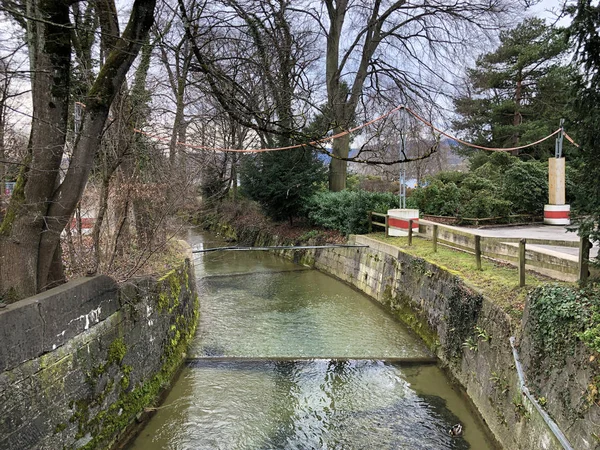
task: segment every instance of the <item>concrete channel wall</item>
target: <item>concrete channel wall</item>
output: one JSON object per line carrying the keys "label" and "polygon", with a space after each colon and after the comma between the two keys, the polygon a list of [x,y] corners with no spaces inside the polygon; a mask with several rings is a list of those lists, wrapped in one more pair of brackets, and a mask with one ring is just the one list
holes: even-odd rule
{"label": "concrete channel wall", "polygon": [[[417,257],[411,256],[388,244],[363,236],[351,236],[351,242],[370,246],[366,248],[323,249],[300,251],[279,251],[280,255],[320,270],[348,283],[379,302],[420,336],[438,356],[443,367],[465,390],[470,399],[485,421],[501,447],[510,450],[555,450],[564,449],[534,406],[521,392],[509,337],[531,341],[523,332],[527,327],[504,312],[501,307],[469,286],[457,275]],[[560,391],[561,404],[549,401],[544,407],[566,435],[574,449],[599,449],[594,419],[599,408],[588,408],[583,414],[581,402],[591,375],[572,363],[567,370],[549,369],[545,375],[551,389]],[[290,243],[266,233],[258,233],[248,245],[285,245]],[[231,227],[225,227],[230,238],[236,238]],[[530,355],[521,355],[526,362],[531,360]],[[557,397],[545,392],[537,395],[546,395],[550,398]],[[579,356],[587,358],[584,351]],[[527,351],[535,351],[529,345]]]}
{"label": "concrete channel wall", "polygon": [[106,449],[123,436],[129,426],[143,415],[145,407],[152,404],[179,368],[189,341],[194,333],[198,317],[198,303],[192,266],[188,258],[180,266],[159,279],[145,278],[119,286],[110,277],[98,276],[76,280],[30,298],[12,304],[0,311],[0,450],[49,449]]}

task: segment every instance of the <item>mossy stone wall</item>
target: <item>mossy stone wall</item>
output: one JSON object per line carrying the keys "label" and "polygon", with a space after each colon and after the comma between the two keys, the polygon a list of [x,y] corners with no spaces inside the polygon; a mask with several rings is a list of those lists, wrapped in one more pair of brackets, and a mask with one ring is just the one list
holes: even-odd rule
{"label": "mossy stone wall", "polygon": [[[107,449],[123,436],[127,429],[144,415],[144,408],[152,405],[179,369],[198,323],[199,307],[191,262],[186,260],[178,267],[159,279],[150,278],[140,279],[107,291],[101,296],[103,301],[93,314],[78,316],[76,320],[60,317],[61,309],[57,308],[46,312],[56,311],[57,317],[40,316],[44,330],[36,331],[35,336],[42,340],[47,323],[55,323],[69,338],[57,341],[49,352],[38,346],[41,354],[22,362],[14,363],[0,374],[0,449]],[[88,292],[87,284],[98,282],[93,278],[62,286],[63,304],[79,301],[85,303],[84,293]],[[31,302],[27,299],[9,306],[11,314],[19,314],[18,307],[31,309]],[[36,298],[36,305],[44,305],[45,299]]]}
{"label": "mossy stone wall", "polygon": [[[352,236],[351,242],[370,245],[368,249],[349,248],[305,250],[284,250],[275,252],[298,263],[316,268],[350,284],[385,306],[392,314],[418,334],[438,357],[450,376],[464,388],[469,398],[485,421],[501,447],[513,450],[558,450],[563,448],[537,413],[531,403],[521,394],[509,337],[521,335],[521,323],[513,320],[493,300],[484,297],[456,274],[420,258],[409,255],[390,245],[364,236]],[[246,245],[288,245],[292,243],[268,233],[260,233],[250,238],[238,241]],[[228,236],[236,238],[235,230],[227,226]],[[566,431],[569,438],[577,442],[579,437]]]}

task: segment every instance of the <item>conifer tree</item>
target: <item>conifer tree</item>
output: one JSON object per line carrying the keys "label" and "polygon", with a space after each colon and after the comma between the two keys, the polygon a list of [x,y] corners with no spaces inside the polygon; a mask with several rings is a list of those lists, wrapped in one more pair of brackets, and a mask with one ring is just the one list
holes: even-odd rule
{"label": "conifer tree", "polygon": [[261,153],[244,161],[241,173],[241,187],[244,193],[261,204],[269,216],[276,220],[289,220],[291,225],[294,217],[298,216],[306,201],[325,180],[326,168],[313,151],[306,149],[289,150]]}
{"label": "conifer tree", "polygon": [[[499,47],[494,51],[481,56],[476,63],[476,67],[467,71],[466,92],[455,100],[455,108],[460,117],[454,124],[456,129],[465,131],[470,140],[480,145],[499,147],[512,147],[535,141],[557,129],[561,120],[567,113],[570,78],[570,70],[561,63],[561,56],[565,53],[566,43],[560,32],[549,27],[540,19],[532,17],[511,30],[501,33]],[[526,152],[542,158],[549,156],[553,152],[554,142],[550,140]]]}
{"label": "conifer tree", "polygon": [[600,216],[600,143],[598,131],[600,127],[600,5],[592,4],[591,0],[580,0],[569,10],[573,17],[573,21],[569,29],[569,34],[576,47],[576,61],[580,68],[576,86],[573,95],[574,101],[573,105],[575,124],[577,128],[577,139],[580,145],[580,152],[581,168],[578,183],[582,194],[577,203],[578,210],[582,213],[589,214],[588,220],[583,223],[579,234],[591,234],[592,240],[600,241],[600,231],[598,227]]}

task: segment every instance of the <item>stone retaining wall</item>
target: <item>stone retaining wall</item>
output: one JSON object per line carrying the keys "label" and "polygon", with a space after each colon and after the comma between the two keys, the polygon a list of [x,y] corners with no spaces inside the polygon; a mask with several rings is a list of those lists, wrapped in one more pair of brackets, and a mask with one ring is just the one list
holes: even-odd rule
{"label": "stone retaining wall", "polygon": [[120,286],[106,276],[79,279],[33,297],[12,304],[0,311],[0,450],[33,449],[106,449],[122,437],[128,427],[142,416],[145,407],[153,403],[178,370],[198,320],[198,305],[193,270],[187,258],[178,268],[159,279],[145,278]]}

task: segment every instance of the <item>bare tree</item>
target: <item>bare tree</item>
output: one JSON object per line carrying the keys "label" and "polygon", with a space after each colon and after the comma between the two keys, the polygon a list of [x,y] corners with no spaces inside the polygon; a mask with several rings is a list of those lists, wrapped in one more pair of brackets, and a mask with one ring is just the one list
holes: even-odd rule
{"label": "bare tree", "polygon": [[[59,175],[67,135],[73,46],[70,1],[59,0],[51,2],[27,2],[26,14],[22,18],[26,25],[32,77],[33,118],[27,157],[0,229],[0,274],[1,290],[13,298],[21,298],[46,289],[63,279],[60,249],[60,235],[71,217],[85,187],[101,138],[110,107],[153,22],[154,16],[155,0],[136,0],[133,4],[128,24],[122,35],[116,36],[104,63],[86,95],[86,108],[79,137],[74,147],[70,163],[61,183]],[[115,10],[113,0],[100,0],[111,11]]]}
{"label": "bare tree", "polygon": [[[459,50],[468,51],[469,37],[474,37],[476,31],[484,31],[498,28],[495,20],[498,14],[504,11],[505,6],[502,2],[460,0],[447,2],[443,1],[430,2],[426,0],[414,2],[390,0],[365,1],[361,0],[325,0],[325,13],[319,8],[305,9],[318,23],[326,39],[327,45],[325,59],[328,106],[334,133],[341,131],[354,121],[357,110],[364,96],[385,96],[385,92],[381,89],[383,80],[391,80],[404,95],[406,101],[419,97],[431,98],[430,93],[436,91],[436,86],[448,82],[434,70],[436,62],[449,62],[449,55],[458,55]],[[345,188],[349,142],[348,136],[334,141],[329,184],[331,191],[338,191]]]}
{"label": "bare tree", "polygon": [[306,125],[314,83],[309,76],[308,68],[317,58],[313,53],[314,33],[302,24],[291,25],[291,1],[269,1],[225,0],[209,5],[179,0],[179,7],[185,29],[194,55],[193,70],[203,76],[202,80],[209,88],[210,93],[230,116],[240,124],[257,132],[266,145],[288,146],[299,135],[299,131]]}

